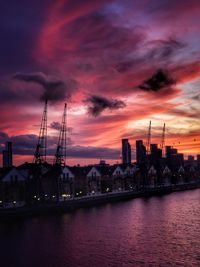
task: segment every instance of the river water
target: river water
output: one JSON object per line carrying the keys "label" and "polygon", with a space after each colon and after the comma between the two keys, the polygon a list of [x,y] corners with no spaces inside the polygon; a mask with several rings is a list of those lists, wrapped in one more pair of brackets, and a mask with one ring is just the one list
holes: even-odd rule
{"label": "river water", "polygon": [[5,267],[9,266],[16,267],[41,267],[58,267],[62,266],[73,267],[79,266],[88,267],[98,267],[111,266],[116,267],[165,266],[200,266],[200,189],[189,191],[179,192],[159,197],[143,198],[110,204],[89,208],[80,209],[68,214],[56,214],[34,218],[22,219],[17,221],[0,223],[0,266]]}

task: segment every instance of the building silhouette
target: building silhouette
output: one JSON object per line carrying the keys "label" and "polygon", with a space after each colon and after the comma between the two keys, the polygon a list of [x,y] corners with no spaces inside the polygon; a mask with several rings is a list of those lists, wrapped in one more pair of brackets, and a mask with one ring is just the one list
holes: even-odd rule
{"label": "building silhouette", "polygon": [[136,140],[136,160],[137,164],[144,164],[146,161],[146,148],[143,143],[143,140]]}
{"label": "building silhouette", "polygon": [[131,145],[129,143],[128,139],[122,139],[122,163],[125,164],[131,164]]}
{"label": "building silhouette", "polygon": [[167,164],[171,170],[179,169],[182,166],[184,166],[184,155],[182,153],[178,153],[178,150],[177,149],[170,146],[166,146],[166,156]]}
{"label": "building silhouette", "polygon": [[2,151],[3,159],[3,167],[6,168],[12,167],[13,163],[12,148],[12,142],[6,142],[5,147],[6,148]]}
{"label": "building silhouette", "polygon": [[161,157],[162,159],[162,149],[159,149],[157,144],[150,144],[150,156],[149,154],[150,163],[151,165],[158,166],[160,165]]}

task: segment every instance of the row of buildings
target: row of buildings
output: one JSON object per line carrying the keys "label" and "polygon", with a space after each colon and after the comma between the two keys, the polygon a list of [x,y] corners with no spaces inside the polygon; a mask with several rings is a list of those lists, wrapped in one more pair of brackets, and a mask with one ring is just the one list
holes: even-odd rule
{"label": "row of buildings", "polygon": [[177,149],[169,146],[165,146],[165,156],[163,156],[163,151],[155,144],[150,144],[150,153],[147,153],[146,148],[141,139],[136,141],[136,163],[131,163],[131,148],[128,139],[122,139],[122,164],[110,165],[101,160],[99,164],[80,167],[82,166],[70,166],[55,164],[52,165],[45,162],[40,164],[32,163],[26,163],[16,167],[12,166],[12,143],[7,141],[3,155],[3,159],[4,167],[0,169],[0,208],[6,208],[27,205],[33,205],[45,202],[58,201],[65,201],[69,198],[80,197],[97,194],[105,194],[129,190],[137,191],[152,188],[169,186],[175,184],[180,184],[200,181],[200,158],[198,155],[196,160],[191,156],[184,160],[183,154],[178,153]]}
{"label": "row of buildings", "polygon": [[166,165],[162,170],[158,170],[152,165],[148,170],[141,169],[135,164],[125,165],[121,164],[115,165],[97,164],[97,165],[81,167],[77,166],[72,167],[68,166],[59,166],[47,164],[47,163],[37,166],[33,163],[25,163],[25,164],[15,167],[1,169],[0,174],[0,207],[13,207],[27,205],[34,205],[39,203],[55,201],[65,201],[70,198],[101,194],[105,194],[129,190],[133,191],[148,190],[148,188],[167,187],[171,185],[188,183],[200,181],[200,172],[192,166],[189,168],[180,167],[177,171],[171,171]]}

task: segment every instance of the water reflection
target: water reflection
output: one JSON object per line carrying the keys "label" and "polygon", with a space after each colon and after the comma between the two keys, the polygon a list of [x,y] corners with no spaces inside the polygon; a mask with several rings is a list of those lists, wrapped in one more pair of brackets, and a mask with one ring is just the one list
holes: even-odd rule
{"label": "water reflection", "polygon": [[1,260],[2,266],[46,266],[51,267],[68,266],[131,266],[200,266],[200,258],[199,254],[200,242],[200,190],[191,190],[193,191],[181,192],[161,197],[143,198],[112,204],[103,205],[98,207],[88,208],[78,210],[69,214],[55,215],[48,216],[16,221],[11,223],[4,223],[0,224],[0,228]]}

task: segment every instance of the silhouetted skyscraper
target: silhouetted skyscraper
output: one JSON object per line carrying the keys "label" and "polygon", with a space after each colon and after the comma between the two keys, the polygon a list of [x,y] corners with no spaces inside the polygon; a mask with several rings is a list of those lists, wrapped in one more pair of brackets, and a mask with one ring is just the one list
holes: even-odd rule
{"label": "silhouetted skyscraper", "polygon": [[162,157],[162,150],[158,148],[158,145],[156,144],[151,144],[150,146],[150,150],[151,154],[149,156],[150,164],[154,166],[155,167],[157,166],[158,167],[160,166],[160,162]]}
{"label": "silhouetted skyscraper", "polygon": [[125,164],[130,164],[131,162],[131,146],[128,141],[128,139],[122,139],[122,163]]}
{"label": "silhouetted skyscraper", "polygon": [[3,155],[3,167],[12,167],[12,142],[6,142],[5,147],[5,151],[4,149],[2,153]]}
{"label": "silhouetted skyscraper", "polygon": [[146,147],[144,145],[142,140],[136,140],[136,158],[137,164],[141,164],[145,163],[146,159]]}
{"label": "silhouetted skyscraper", "polygon": [[166,158],[168,167],[172,170],[176,170],[180,168],[180,166],[184,166],[184,155],[182,153],[178,153],[178,150],[177,149],[170,146],[166,146],[165,149],[166,147]]}

